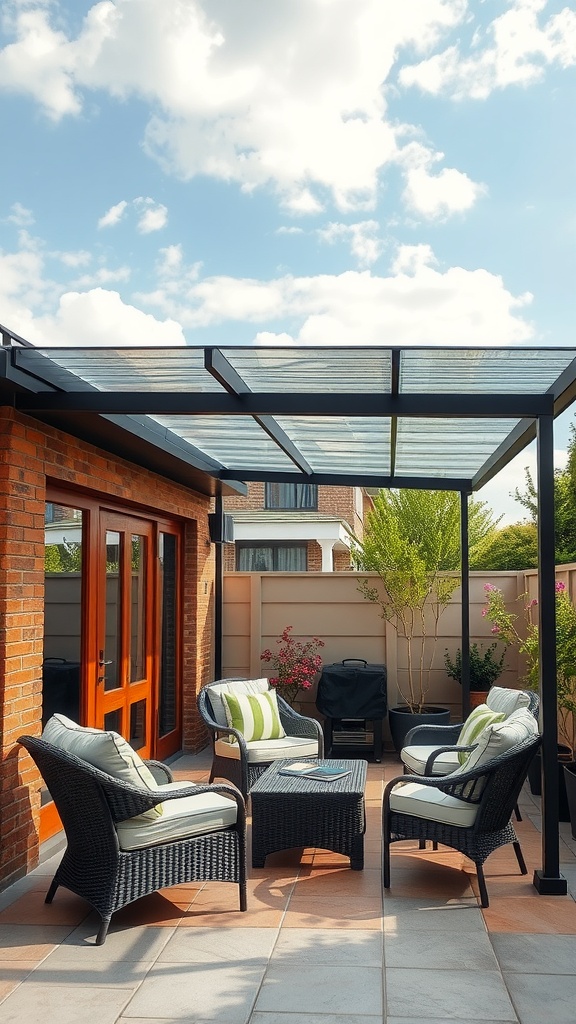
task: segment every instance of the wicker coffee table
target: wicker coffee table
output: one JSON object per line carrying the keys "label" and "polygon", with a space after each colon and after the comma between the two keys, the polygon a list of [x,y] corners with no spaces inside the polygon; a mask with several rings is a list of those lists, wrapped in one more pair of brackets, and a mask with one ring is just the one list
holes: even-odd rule
{"label": "wicker coffee table", "polygon": [[283,766],[293,763],[292,759],[275,762],[263,773],[252,787],[250,793],[252,809],[252,867],[263,867],[268,854],[297,847],[317,847],[349,856],[352,870],[362,870],[364,865],[364,843],[365,821],[364,795],[367,767],[366,760],[333,759],[329,761],[315,760],[310,763],[325,763],[351,771],[347,776],[330,781],[320,781],[278,774]]}

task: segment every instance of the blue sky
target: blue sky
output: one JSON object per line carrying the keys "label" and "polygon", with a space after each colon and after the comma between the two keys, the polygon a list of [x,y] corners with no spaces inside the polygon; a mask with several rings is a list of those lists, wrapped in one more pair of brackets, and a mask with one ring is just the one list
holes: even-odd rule
{"label": "blue sky", "polygon": [[[0,322],[38,344],[80,345],[250,343],[326,344],[573,345],[576,304],[576,125],[576,8],[559,0],[258,0],[109,0],[95,4],[79,0],[3,0],[0,27],[0,123],[4,142],[0,180]],[[522,518],[522,509],[507,498],[534,457],[529,450],[480,494],[510,521]],[[561,466],[573,412],[557,420],[556,445]]]}

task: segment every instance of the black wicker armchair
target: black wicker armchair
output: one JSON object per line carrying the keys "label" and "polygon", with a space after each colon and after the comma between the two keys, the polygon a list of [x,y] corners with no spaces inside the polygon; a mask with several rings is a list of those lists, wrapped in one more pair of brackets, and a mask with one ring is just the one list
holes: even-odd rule
{"label": "black wicker armchair", "polygon": [[[237,789],[224,785],[210,786],[191,783],[172,791],[164,789],[156,793],[144,785],[138,786],[116,779],[79,758],[39,738],[24,735],[18,739],[35,761],[55,803],[66,833],[67,846],[44,902],[51,903],[59,886],[64,886],[83,898],[100,914],[101,922],[95,944],[104,944],[112,914],[133,901],[159,889],[191,881],[226,881],[239,885],[240,910],[246,910],[246,852],[245,803]],[[121,849],[116,825],[149,811],[158,804],[202,794],[220,794],[235,802],[237,808],[228,808],[228,815],[236,821],[224,827],[198,824],[187,837],[153,843],[138,849]],[[147,765],[159,786],[173,781],[170,770],[161,762],[147,761]]]}
{"label": "black wicker armchair", "polygon": [[[247,799],[251,786],[274,760],[293,757],[324,757],[324,741],[322,727],[317,720],[301,715],[277,694],[279,716],[286,735],[283,740],[247,743],[240,732],[223,723],[222,715],[213,707],[211,700],[211,687],[229,683],[233,693],[235,683],[244,684],[247,680],[237,679],[224,679],[203,687],[198,697],[198,708],[203,721],[210,731],[213,755],[210,782],[217,778],[223,778],[232,782]],[[231,743],[229,738],[235,738],[237,742]]]}
{"label": "black wicker armchair", "polygon": [[[383,802],[383,882],[385,890],[390,888],[390,845],[395,842],[412,839],[424,843],[428,840],[453,848],[469,857],[476,867],[482,907],[487,907],[489,903],[483,869],[484,862],[491,853],[502,845],[512,843],[522,875],[527,872],[519,841],[510,820],[531,761],[541,742],[541,737],[536,735],[517,744],[506,751],[468,771],[460,771],[456,776],[434,777],[402,775],[391,780],[385,788]],[[418,801],[418,794],[413,790],[414,800],[401,796],[405,784],[431,788],[438,794],[447,794],[451,800],[449,809],[431,803],[426,813],[426,801]],[[414,806],[413,813],[407,813],[412,802]]]}

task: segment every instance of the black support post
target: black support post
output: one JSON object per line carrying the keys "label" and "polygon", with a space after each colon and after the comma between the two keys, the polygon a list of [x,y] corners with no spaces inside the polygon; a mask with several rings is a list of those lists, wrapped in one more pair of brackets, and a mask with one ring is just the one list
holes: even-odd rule
{"label": "black support post", "polygon": [[[223,620],[223,577],[224,555],[222,543],[215,543],[215,582],[214,623],[214,673],[215,679],[220,679],[222,675]],[[223,520],[223,500],[221,494],[216,494],[215,499],[215,513],[219,520]]]}
{"label": "black support post", "polygon": [[470,711],[470,581],[468,495],[466,491],[460,491],[460,537],[461,559],[461,631],[462,635],[461,652],[461,679],[462,721],[466,719]]}
{"label": "black support post", "polygon": [[553,416],[547,415],[539,418],[537,424],[538,556],[539,683],[540,687],[542,736],[542,868],[534,872],[533,884],[539,893],[547,895],[563,895],[567,893],[567,881],[559,873],[559,828],[557,720],[556,641],[554,494],[553,436]]}

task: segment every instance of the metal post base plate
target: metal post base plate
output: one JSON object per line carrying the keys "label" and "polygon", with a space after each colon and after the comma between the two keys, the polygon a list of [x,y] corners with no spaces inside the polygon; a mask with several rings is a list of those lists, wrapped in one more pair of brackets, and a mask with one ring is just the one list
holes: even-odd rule
{"label": "metal post base plate", "polygon": [[542,870],[539,869],[534,872],[533,880],[533,884],[539,894],[544,895],[567,895],[567,881],[563,876],[553,877],[545,876]]}

